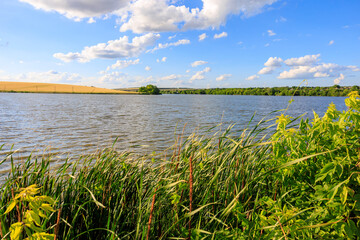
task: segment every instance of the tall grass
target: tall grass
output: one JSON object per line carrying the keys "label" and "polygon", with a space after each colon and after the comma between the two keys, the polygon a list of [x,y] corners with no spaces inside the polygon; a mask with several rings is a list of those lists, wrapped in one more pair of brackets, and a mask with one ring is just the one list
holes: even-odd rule
{"label": "tall grass", "polygon": [[[52,168],[50,157],[35,160],[30,156],[23,164],[14,165],[11,154],[4,161],[11,161],[11,172],[1,187],[0,213],[4,213],[14,190],[36,183],[41,189],[41,194],[56,198],[58,212],[52,214],[46,225],[50,233],[57,233],[57,239],[275,239],[336,239],[360,237],[359,227],[360,195],[358,191],[360,183],[359,171],[360,101],[357,94],[347,99],[348,111],[339,114],[332,105],[322,119],[315,115],[314,121],[304,120],[294,127],[289,127],[294,120],[284,114],[277,118],[276,131],[270,132],[274,120],[262,121],[250,129],[246,129],[237,137],[232,136],[231,127],[222,132],[217,132],[211,137],[203,137],[193,134],[172,146],[167,154],[152,156],[135,157],[128,153],[121,153],[109,148],[96,154],[81,157],[75,161],[66,161],[60,167]],[[17,210],[7,215],[1,215],[1,235],[6,234],[11,223],[18,221]]]}

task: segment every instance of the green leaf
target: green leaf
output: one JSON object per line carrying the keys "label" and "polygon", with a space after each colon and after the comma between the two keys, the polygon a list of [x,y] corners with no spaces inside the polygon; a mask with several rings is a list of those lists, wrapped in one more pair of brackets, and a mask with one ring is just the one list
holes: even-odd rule
{"label": "green leaf", "polygon": [[33,211],[31,210],[27,212],[29,213],[29,214],[35,223],[36,225],[40,226],[41,224],[40,218],[39,215],[38,215]]}
{"label": "green leaf", "polygon": [[346,200],[347,202],[348,190],[346,186],[344,186],[342,191],[340,195],[341,200],[342,204],[345,204]]}

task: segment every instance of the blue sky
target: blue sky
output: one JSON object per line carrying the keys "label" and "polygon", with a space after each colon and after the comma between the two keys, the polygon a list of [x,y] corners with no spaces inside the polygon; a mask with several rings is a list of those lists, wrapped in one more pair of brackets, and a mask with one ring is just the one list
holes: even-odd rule
{"label": "blue sky", "polygon": [[353,85],[360,85],[360,0],[354,0],[208,0],[62,0],[1,0],[0,5],[0,81],[45,82],[75,84],[110,88],[137,87],[148,84],[155,84],[160,87],[253,87],[296,86],[305,78],[310,86]]}

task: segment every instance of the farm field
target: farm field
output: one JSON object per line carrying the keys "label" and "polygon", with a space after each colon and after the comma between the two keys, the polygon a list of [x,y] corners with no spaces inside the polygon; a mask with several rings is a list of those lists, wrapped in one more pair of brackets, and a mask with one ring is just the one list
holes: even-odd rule
{"label": "farm field", "polygon": [[136,92],[128,91],[124,91],[111,89],[92,87],[76,85],[64,84],[43,83],[23,82],[0,82],[0,92],[20,92],[43,93],[71,93],[94,94],[137,94]]}

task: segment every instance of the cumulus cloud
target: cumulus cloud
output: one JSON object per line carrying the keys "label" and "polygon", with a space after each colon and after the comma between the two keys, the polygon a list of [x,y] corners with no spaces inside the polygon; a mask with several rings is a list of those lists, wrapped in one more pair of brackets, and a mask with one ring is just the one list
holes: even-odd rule
{"label": "cumulus cloud", "polygon": [[352,70],[352,68],[348,66],[342,66],[337,64],[331,63],[322,63],[317,65],[309,66],[296,66],[291,68],[290,70],[281,72],[279,76],[277,77],[280,79],[305,79],[305,78],[309,79],[316,78],[333,77],[337,75],[340,71]]}
{"label": "cumulus cloud", "polygon": [[257,73],[262,75],[265,74],[269,74],[273,73],[274,68],[272,67],[265,67],[263,68]]}
{"label": "cumulus cloud", "polygon": [[263,10],[265,6],[270,5],[278,0],[255,0],[251,1],[245,0],[202,0],[203,4],[203,8],[201,10],[197,9],[192,9],[192,17],[190,21],[186,21],[184,27],[186,29],[198,29],[217,28],[220,26],[225,24],[228,16],[241,14],[246,17],[250,17],[259,13]]}
{"label": "cumulus cloud", "polygon": [[281,63],[283,62],[282,58],[276,57],[271,57],[267,60],[268,61],[264,63],[265,66],[270,67],[281,67]]}
{"label": "cumulus cloud", "polygon": [[200,60],[199,61],[195,61],[192,63],[191,64],[192,67],[196,67],[202,65],[209,63],[208,62]]}
{"label": "cumulus cloud", "polygon": [[120,31],[124,32],[129,30],[135,33],[153,32],[174,31],[179,30],[217,28],[226,23],[228,16],[240,14],[245,17],[249,17],[261,13],[266,6],[271,5],[279,0],[202,0],[201,9],[197,7],[191,9],[184,5],[179,4],[175,5],[176,1],[162,0],[102,0],[104,1],[92,0],[19,0],[21,1],[30,4],[37,9],[48,11],[54,11],[76,21],[80,21],[84,18],[101,17],[107,18],[112,14],[119,16]]}
{"label": "cumulus cloud", "polygon": [[176,46],[190,44],[190,40],[186,39],[181,39],[175,42],[162,44],[163,43],[159,43],[156,47],[152,49],[147,51],[148,52],[153,52],[157,50],[167,48],[172,46]]}
{"label": "cumulus cloud", "polygon": [[99,82],[102,83],[118,84],[124,82],[127,76],[126,75],[126,74],[120,72],[115,71],[113,72],[108,73],[110,72],[105,73],[99,78]]}
{"label": "cumulus cloud", "polygon": [[160,38],[160,34],[149,33],[138,37],[134,37],[130,43],[127,36],[123,36],[116,40],[111,40],[106,43],[100,43],[94,46],[86,47],[80,52],[70,52],[66,54],[62,53],[55,53],[53,56],[65,62],[70,62],[76,60],[80,62],[88,62],[91,60],[98,58],[108,59],[136,57],[142,52],[146,50],[147,47],[153,45]]}
{"label": "cumulus cloud", "polygon": [[33,6],[34,8],[39,9],[46,11],[55,11],[62,14],[71,19],[78,20],[83,18],[100,16],[114,11],[126,7],[132,0],[104,0],[100,1],[94,0],[60,0],[19,0]]}
{"label": "cumulus cloud", "polygon": [[200,34],[198,37],[198,40],[201,41],[202,41],[207,38],[207,37],[206,33],[202,33],[204,34]]}
{"label": "cumulus cloud", "polygon": [[202,0],[202,9],[196,8],[191,9],[185,5],[177,6],[166,0],[139,0],[133,2],[127,10],[129,17],[122,20],[122,26],[120,27],[120,31],[125,31],[130,30],[136,33],[151,32],[174,31],[181,29],[185,30],[192,29],[198,29],[217,28],[220,26],[225,24],[228,16],[241,14],[246,17],[250,17],[259,13],[264,9],[264,7],[272,4],[278,0],[255,0],[251,1],[243,0]]}
{"label": "cumulus cloud", "polygon": [[274,36],[277,34],[275,33],[271,30],[269,30],[267,32],[269,37],[270,36]]}
{"label": "cumulus cloud", "polygon": [[108,67],[107,70],[114,69],[120,69],[125,68],[131,65],[135,65],[140,63],[140,59],[135,59],[137,60],[119,60],[114,64]]}
{"label": "cumulus cloud", "polygon": [[[288,68],[288,70],[284,70],[276,77],[279,79],[306,79],[323,78],[336,77],[335,82],[339,82],[344,79],[344,75],[340,72],[351,71],[355,72],[360,70],[357,66],[344,66],[333,63],[319,63],[320,54],[315,55],[307,55],[302,57],[296,58],[291,58],[284,60],[278,57],[270,57],[264,65],[266,66],[260,70],[257,74],[271,74],[277,68],[283,67],[282,66],[283,61]],[[259,78],[256,74],[247,78],[247,80],[253,80]]]}
{"label": "cumulus cloud", "polygon": [[145,69],[146,71],[150,71],[151,69],[151,67],[150,66],[146,66]]}
{"label": "cumulus cloud", "polygon": [[231,74],[225,74],[218,76],[216,79],[216,81],[223,81],[228,79],[233,75]]}
{"label": "cumulus cloud", "polygon": [[53,70],[48,70],[50,71],[42,72],[31,72],[13,75],[9,74],[10,75],[0,75],[0,80],[3,81],[8,81],[27,82],[31,82],[52,83],[79,83],[84,79],[80,75],[76,73],[60,72]]}
{"label": "cumulus cloud", "polygon": [[334,44],[334,40],[331,40],[328,44],[329,46]]}
{"label": "cumulus cloud", "polygon": [[217,34],[214,35],[214,39],[217,39],[226,37],[229,35],[225,32],[221,32],[223,33]]}
{"label": "cumulus cloud", "polygon": [[342,74],[340,74],[338,78],[334,79],[334,84],[340,84],[340,82],[346,77]]}
{"label": "cumulus cloud", "polygon": [[253,76],[249,76],[249,77],[245,79],[250,81],[254,80],[259,79],[259,76],[257,75],[251,75]]}
{"label": "cumulus cloud", "polygon": [[170,74],[172,75],[165,76],[161,78],[160,79],[160,80],[167,81],[173,81],[178,80],[181,76],[182,75]]}
{"label": "cumulus cloud", "polygon": [[269,74],[273,73],[274,69],[281,67],[283,65],[281,65],[283,61],[282,58],[276,57],[270,57],[264,64],[265,67],[261,69],[261,70],[257,73],[262,75],[265,74]]}
{"label": "cumulus cloud", "polygon": [[96,23],[96,20],[92,17],[88,19],[90,20],[87,21],[87,23],[92,24],[92,23]]}
{"label": "cumulus cloud", "polygon": [[189,82],[191,83],[195,80],[203,80],[205,78],[204,74],[211,71],[211,68],[210,67],[206,67],[206,68],[202,70],[197,72],[191,77]]}
{"label": "cumulus cloud", "polygon": [[289,66],[308,66],[312,65],[318,61],[319,61],[320,54],[315,54],[317,55],[307,55],[302,57],[296,58],[291,58],[284,61],[285,64]]}
{"label": "cumulus cloud", "polygon": [[169,5],[167,0],[138,0],[133,3],[129,8],[130,18],[120,27],[120,31],[123,32],[130,30],[134,32],[134,33],[153,32],[174,31],[178,30],[177,24],[181,22],[188,21],[192,18],[192,14],[189,8],[183,5],[181,6]]}

